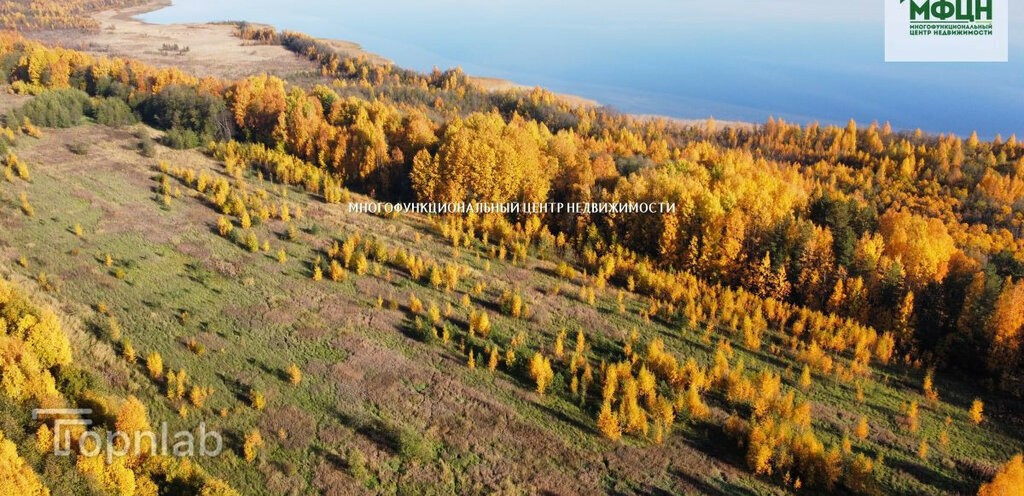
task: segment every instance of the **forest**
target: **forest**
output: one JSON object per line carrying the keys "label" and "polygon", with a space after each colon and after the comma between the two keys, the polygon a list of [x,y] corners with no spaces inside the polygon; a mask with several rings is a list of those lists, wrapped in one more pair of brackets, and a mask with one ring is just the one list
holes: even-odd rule
{"label": "forest", "polygon": [[78,0],[54,1],[30,1],[5,0],[0,3],[0,24],[4,29],[15,30],[73,29],[85,29],[94,30],[100,28],[99,24],[88,14],[100,10],[136,5],[143,3],[138,0]]}
{"label": "forest", "polygon": [[[606,111],[563,107],[547,92],[488,95],[468,85],[458,70],[419,76],[320,54],[315,42],[303,43],[300,35],[284,33],[282,42],[319,62],[336,81],[303,89],[275,77],[257,76],[234,82],[195,78],[175,70],[141,67],[132,61],[95,59],[82,54],[9,39],[4,46],[13,90],[30,94],[70,87],[104,99],[125,102],[146,122],[167,131],[168,145],[181,148],[234,139],[285,152],[321,172],[267,170],[283,182],[300,184],[321,195],[328,177],[345,188],[387,200],[454,201],[673,201],[679,212],[653,222],[613,216],[538,218],[541,228],[566,236],[579,256],[609,260],[604,278],[626,280],[631,275],[620,267],[635,264],[639,273],[688,273],[705,280],[820,311],[895,335],[900,353],[936,366],[961,368],[992,379],[994,385],[1013,387],[1020,376],[1024,251],[1021,235],[1024,224],[1024,146],[1013,136],[982,143],[979,139],[894,132],[887,126],[806,127],[772,120],[755,131],[678,128],[662,122],[642,122]],[[84,115],[74,104],[36,110],[34,122],[47,124],[65,109]],[[501,220],[525,226],[531,218]]]}
{"label": "forest", "polygon": [[[422,73],[350,57],[317,38],[239,22],[235,34],[249,44],[278,45],[314,63],[318,70],[294,81],[262,73],[233,81],[50,45],[11,31],[0,34],[0,71],[13,94],[31,99],[6,111],[1,150],[7,184],[35,184],[39,172],[20,158],[23,141],[92,124],[115,129],[144,126],[132,144],[148,160],[160,149],[151,195],[165,212],[193,200],[205,213],[211,234],[237,253],[266,254],[264,264],[294,265],[302,283],[399,288],[361,295],[376,312],[402,312],[404,335],[430,349],[448,350],[466,369],[508,374],[508,381],[534,392],[531,401],[558,401],[567,418],[581,418],[611,445],[659,445],[710,425],[747,471],[780,491],[844,491],[855,494],[1014,494],[1024,491],[1020,436],[971,437],[998,421],[987,436],[1002,436],[1024,420],[1020,395],[1024,392],[1024,145],[1013,135],[982,139],[893,129],[889,124],[803,125],[773,119],[749,128],[640,119],[605,108],[575,106],[542,89],[485,91],[459,69]],[[53,312],[12,283],[0,279],[0,377],[7,403],[33,405],[103,404],[115,429],[131,430],[148,424],[147,406],[132,394],[96,396],[88,374],[71,363],[72,347]],[[407,244],[358,230],[335,235],[325,226],[339,217],[327,210],[354,200],[464,202],[670,202],[678,207],[665,215],[607,213],[443,216],[426,220],[429,229]],[[103,490],[120,494],[243,494],[260,485],[155,454],[109,462],[78,456],[71,481],[86,477]],[[98,325],[111,351],[157,388],[155,401],[167,402],[172,414],[216,414],[212,382],[200,383],[136,330],[134,338],[149,344],[137,351],[114,311],[95,301]],[[127,2],[3,3],[0,20],[8,28],[95,28],[77,15]],[[4,434],[21,428],[11,421],[0,429],[1,482],[5,494],[45,494],[36,453],[25,460]],[[621,327],[619,337],[595,335],[585,325],[542,325],[547,298],[598,310]],[[893,468],[947,449],[947,483],[909,482]],[[256,463],[286,438],[266,429],[242,428],[238,465]],[[400,426],[386,429],[400,443],[398,458],[428,466],[436,450]],[[844,428],[821,421],[824,383],[843,393],[841,403],[858,406]],[[387,493],[385,476],[369,474],[359,450],[343,453],[351,477],[365,487]],[[235,393],[248,416],[267,408],[266,392],[252,384]],[[543,283],[492,280],[491,266],[536,270]],[[23,256],[17,265],[52,299],[64,297],[45,272],[35,273]],[[298,358],[281,367],[283,387],[302,388],[308,381]],[[33,220],[40,204],[23,191],[3,206]],[[133,276],[109,251],[96,253],[115,280]],[[163,160],[193,152],[218,165],[211,170]],[[25,443],[46,447],[52,438],[45,423]],[[179,326],[190,326],[190,309],[173,309]],[[207,346],[192,339],[187,355],[203,356]],[[372,219],[381,228],[415,220]],[[882,423],[899,442],[876,438]],[[436,239],[436,251],[419,248],[424,236]],[[447,489],[460,493],[487,493],[463,486]],[[997,465],[972,459],[978,449]],[[1001,405],[995,421],[989,403]]]}

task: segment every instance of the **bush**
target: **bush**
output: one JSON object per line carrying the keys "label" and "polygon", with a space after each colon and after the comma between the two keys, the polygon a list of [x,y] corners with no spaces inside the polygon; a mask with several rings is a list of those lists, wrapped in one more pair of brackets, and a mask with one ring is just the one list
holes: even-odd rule
{"label": "bush", "polygon": [[68,149],[73,153],[79,155],[88,155],[90,148],[90,144],[87,142],[77,142],[68,145]]}
{"label": "bush", "polygon": [[434,460],[437,456],[437,445],[414,428],[403,425],[393,425],[386,427],[388,434],[398,447],[399,456],[407,460],[413,460],[421,462],[428,462]]}
{"label": "bush", "polygon": [[109,76],[104,75],[97,78],[87,80],[88,87],[87,92],[98,97],[108,97],[118,99],[124,101],[129,101],[135,90],[130,86]]}
{"label": "bush", "polygon": [[130,125],[135,123],[139,120],[130,107],[122,100],[115,98],[102,98],[94,101],[92,109],[91,116],[100,124],[112,127],[120,127]]}
{"label": "bush", "polygon": [[46,127],[67,128],[80,124],[85,115],[91,108],[91,99],[84,91],[67,88],[43,92],[19,108],[9,112],[6,117],[8,127],[19,127],[27,116],[33,124]]}
{"label": "bush", "polygon": [[203,140],[197,133],[190,129],[172,128],[165,133],[162,141],[166,146],[177,149],[186,149],[195,148],[201,145]]}
{"label": "bush", "polygon": [[155,143],[147,131],[143,128],[137,135],[140,141],[138,145],[140,154],[145,157],[151,158],[156,155]]}
{"label": "bush", "polygon": [[58,390],[71,397],[80,397],[88,390],[95,387],[95,378],[88,373],[80,369],[69,366],[62,366],[57,369],[56,380]]}
{"label": "bush", "polygon": [[189,148],[210,140],[225,140],[231,138],[234,130],[232,117],[223,99],[213,95],[199,93],[195,88],[183,86],[169,86],[144,101],[137,107],[144,121],[165,130],[176,131],[172,137],[170,131],[167,138],[169,145],[178,148]]}

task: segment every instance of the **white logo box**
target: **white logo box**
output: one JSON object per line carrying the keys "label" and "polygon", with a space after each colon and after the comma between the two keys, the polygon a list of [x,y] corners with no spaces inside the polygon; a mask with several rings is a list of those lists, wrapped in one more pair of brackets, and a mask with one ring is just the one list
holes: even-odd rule
{"label": "white logo box", "polygon": [[[885,8],[885,62],[1008,62],[1009,0],[883,0]],[[983,14],[978,22],[973,22],[966,20],[979,6],[991,6],[991,22]],[[941,17],[930,16],[927,20],[919,13],[915,22],[911,21],[911,6],[939,13]],[[965,30],[982,33],[990,26],[991,34],[938,34]],[[912,30],[926,32],[930,29],[934,34],[912,34]]]}

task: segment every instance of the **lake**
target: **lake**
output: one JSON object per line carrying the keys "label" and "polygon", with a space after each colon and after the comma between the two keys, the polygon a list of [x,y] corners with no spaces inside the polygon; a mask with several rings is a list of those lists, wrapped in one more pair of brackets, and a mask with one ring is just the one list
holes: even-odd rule
{"label": "lake", "polygon": [[877,1],[801,0],[547,0],[381,0],[374,2],[343,0],[175,0],[172,6],[139,16],[147,22],[164,23],[247,20],[327,38],[351,40],[401,66],[422,71],[460,66],[468,73],[579,95],[630,113],[762,122],[772,115],[791,121],[845,124],[851,117],[861,123],[890,121],[895,128],[967,134],[976,129],[983,137],[1024,133],[1024,48],[1022,8],[1010,15],[1010,63],[884,63],[882,3]]}

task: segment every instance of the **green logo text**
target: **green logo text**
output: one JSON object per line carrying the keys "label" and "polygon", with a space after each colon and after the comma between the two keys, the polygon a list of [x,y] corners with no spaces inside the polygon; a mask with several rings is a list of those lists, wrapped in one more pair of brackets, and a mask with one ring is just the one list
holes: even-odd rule
{"label": "green logo text", "polygon": [[916,0],[910,0],[910,21],[960,21],[967,22],[992,21],[992,5],[991,0],[925,0],[920,3]]}

